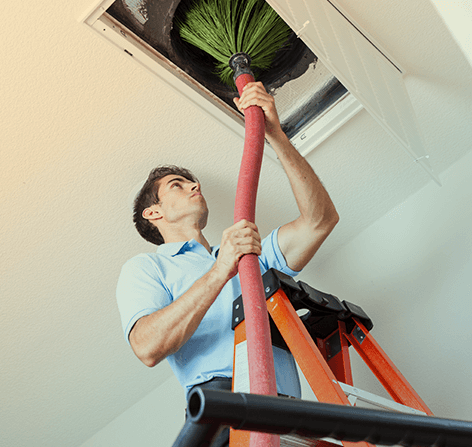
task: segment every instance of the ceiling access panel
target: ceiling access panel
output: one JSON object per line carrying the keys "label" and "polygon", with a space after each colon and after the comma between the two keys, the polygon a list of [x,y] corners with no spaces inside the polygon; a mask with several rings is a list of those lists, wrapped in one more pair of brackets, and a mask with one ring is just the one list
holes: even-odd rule
{"label": "ceiling access panel", "polygon": [[300,37],[322,62],[362,104],[371,115],[412,157],[430,176],[440,186],[440,179],[432,169],[418,122],[404,81],[405,71],[380,45],[345,12],[335,0],[266,0],[270,4],[292,29],[299,30]]}
{"label": "ceiling access panel", "polygon": [[[440,186],[439,178],[432,169],[412,104],[403,80],[406,71],[393,58],[333,0],[266,0],[293,31],[289,48],[279,51],[270,72],[261,73],[260,79],[275,99],[283,128],[299,152],[305,156],[364,107],[371,115]],[[221,85],[216,76],[212,77],[208,57],[194,49],[185,48],[173,27],[173,19],[178,8],[188,0],[101,0],[81,20],[221,123],[242,137],[244,136],[244,118],[234,105],[232,98],[237,93]],[[265,151],[266,155],[276,160],[274,151]]]}
{"label": "ceiling access panel", "polygon": [[[179,8],[186,7],[189,2],[185,0],[103,0],[89,10],[81,20],[121,50],[231,130],[244,138],[244,118],[234,105],[233,99],[238,92],[222,84],[213,72],[213,62],[210,56],[182,41],[173,26],[173,19]],[[299,152],[305,156],[353,116],[361,110],[362,106],[301,39],[294,31],[289,39],[287,47],[279,50],[270,70],[261,73],[258,78],[275,98],[278,112],[283,129]],[[274,152],[270,150],[264,154],[277,161]]]}

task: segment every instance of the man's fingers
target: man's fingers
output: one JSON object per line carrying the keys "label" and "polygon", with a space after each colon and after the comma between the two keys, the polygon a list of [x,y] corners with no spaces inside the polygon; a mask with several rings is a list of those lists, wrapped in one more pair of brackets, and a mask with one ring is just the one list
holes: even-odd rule
{"label": "man's fingers", "polygon": [[264,86],[261,82],[257,82],[253,83],[249,83],[244,87],[240,98],[238,100],[236,97],[234,101],[238,109],[242,111],[247,108],[254,105],[265,107],[270,106],[272,102],[272,96],[268,94]]}
{"label": "man's fingers", "polygon": [[258,233],[251,230],[247,230],[249,231],[244,231],[231,233],[228,237],[228,242],[235,247],[239,247],[252,246],[261,247],[261,239]]}
{"label": "man's fingers", "polygon": [[253,231],[257,233],[258,233],[258,230],[257,225],[247,220],[243,219],[234,224],[223,232],[223,234],[229,235],[244,234],[241,232],[248,231]]}
{"label": "man's fingers", "polygon": [[269,97],[261,93],[262,92],[253,91],[244,96],[241,97],[240,101],[238,101],[237,105],[240,110],[244,110],[251,106],[258,106],[263,108],[267,108],[272,105],[272,101],[271,97]]}
{"label": "man's fingers", "polygon": [[241,247],[246,246],[250,246],[259,247],[261,246],[261,242],[260,238],[257,233],[246,235],[241,235],[234,238],[234,242],[236,246],[237,245]]}
{"label": "man's fingers", "polygon": [[245,255],[250,254],[260,255],[261,253],[261,248],[260,244],[252,243],[254,242],[248,242],[250,243],[242,244],[238,244],[235,248],[235,253],[238,259]]}
{"label": "man's fingers", "polygon": [[233,97],[233,101],[238,109],[239,110],[244,114],[244,110],[240,108],[240,98],[235,97],[234,99]]}
{"label": "man's fingers", "polygon": [[258,231],[257,225],[254,223],[245,219],[242,219],[236,223],[231,227],[229,228],[243,228],[248,227],[253,229],[256,231]]}
{"label": "man's fingers", "polygon": [[262,251],[261,244],[261,238],[256,225],[248,220],[243,219],[224,230],[217,261],[218,268],[226,274],[229,279],[237,273],[237,266],[240,260],[244,255],[251,254],[260,255]]}
{"label": "man's fingers", "polygon": [[223,244],[231,246],[235,256],[239,257],[245,254],[253,253],[260,254],[261,252],[261,237],[255,224],[246,220],[241,220],[226,230],[224,231]]}
{"label": "man's fingers", "polygon": [[246,227],[235,231],[235,234],[240,237],[253,236],[260,240],[260,235],[257,229],[257,227]]}
{"label": "man's fingers", "polygon": [[261,241],[261,237],[259,233],[256,225],[250,222],[248,225],[242,224],[238,228],[234,228],[231,232],[231,236],[235,239],[240,239],[239,243],[241,243],[245,240],[254,239],[260,243]]}

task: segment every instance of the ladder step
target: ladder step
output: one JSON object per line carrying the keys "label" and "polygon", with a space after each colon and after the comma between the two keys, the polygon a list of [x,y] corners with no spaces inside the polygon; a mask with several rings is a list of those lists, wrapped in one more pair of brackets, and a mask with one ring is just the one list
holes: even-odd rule
{"label": "ladder step", "polygon": [[323,439],[312,439],[296,435],[281,435],[280,438],[280,447],[335,447],[342,446],[342,443],[340,441],[332,440],[328,441]]}

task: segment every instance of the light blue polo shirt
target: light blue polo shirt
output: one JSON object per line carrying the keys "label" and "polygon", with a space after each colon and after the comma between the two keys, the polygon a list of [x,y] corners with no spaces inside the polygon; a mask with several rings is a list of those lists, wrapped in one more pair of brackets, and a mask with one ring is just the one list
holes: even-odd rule
{"label": "light blue polo shirt", "polygon": [[[129,333],[138,319],[166,307],[181,296],[201,277],[208,272],[215,262],[218,254],[219,246],[213,247],[211,254],[199,243],[193,240],[185,242],[163,244],[158,247],[156,252],[137,255],[125,263],[122,269],[117,286],[117,300],[125,336],[129,344]],[[167,357],[171,368],[186,392],[193,386],[207,381],[215,377],[232,377],[234,341],[234,332],[231,328],[232,312],[232,303],[241,293],[239,275],[235,275],[224,287],[205,315],[192,337],[174,354]],[[299,379],[294,360],[291,354],[279,348],[273,347],[278,392],[300,398],[301,391]],[[288,267],[277,242],[278,228],[262,240],[262,254],[258,257],[262,274],[272,267],[293,277],[298,273]]]}

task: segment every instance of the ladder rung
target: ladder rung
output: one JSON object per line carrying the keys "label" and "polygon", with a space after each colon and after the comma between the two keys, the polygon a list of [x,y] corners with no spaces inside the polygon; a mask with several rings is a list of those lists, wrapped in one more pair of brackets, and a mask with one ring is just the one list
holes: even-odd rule
{"label": "ladder rung", "polygon": [[420,415],[426,415],[426,413],[422,411],[413,408],[393,401],[387,398],[368,392],[341,382],[338,382],[347,397],[354,396],[358,399],[364,402],[372,405],[386,410],[399,412],[404,413]]}
{"label": "ladder rung", "polygon": [[342,442],[332,439],[318,439],[308,438],[296,435],[281,435],[280,438],[280,447],[335,447],[342,446]]}

